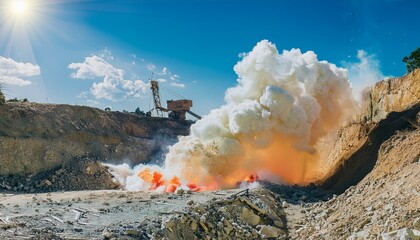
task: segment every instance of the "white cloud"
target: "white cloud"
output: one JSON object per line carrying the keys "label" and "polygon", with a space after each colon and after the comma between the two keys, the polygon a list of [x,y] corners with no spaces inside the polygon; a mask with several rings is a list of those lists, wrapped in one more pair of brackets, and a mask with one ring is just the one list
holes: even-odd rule
{"label": "white cloud", "polygon": [[98,107],[100,106],[100,102],[96,100],[92,99],[88,99],[86,102],[88,106],[94,107]]}
{"label": "white cloud", "polygon": [[0,83],[11,85],[22,86],[30,85],[31,83],[30,81],[23,79],[26,77],[31,77],[36,76],[41,74],[40,67],[34,64],[18,62],[10,58],[7,58],[0,56]]}
{"label": "white cloud", "polygon": [[109,61],[114,60],[114,58],[112,54],[111,50],[110,50],[107,48],[106,48],[100,52],[100,57]]}
{"label": "white cloud", "polygon": [[[90,89],[90,92],[82,92],[76,97],[81,98],[87,98],[92,97],[97,100],[102,99],[106,99],[112,101],[116,101],[125,99],[128,97],[140,97],[145,95],[150,85],[149,83],[139,79],[137,75],[128,73],[132,72],[129,68],[124,70],[115,66],[114,63],[116,61],[112,55],[110,50],[106,49],[99,54],[86,57],[83,62],[69,64],[68,68],[74,70],[70,77],[77,79],[90,79],[94,81]],[[179,75],[174,74],[166,67],[158,68],[154,63],[144,64],[139,63],[150,71],[160,69],[156,74],[160,77],[155,81],[157,81],[163,84],[171,80],[170,86],[180,88],[185,88],[185,84],[179,82]],[[132,54],[131,57],[136,58],[138,57]],[[131,64],[136,63],[132,60],[130,60]],[[141,62],[145,60],[138,58]]]}
{"label": "white cloud", "polygon": [[22,86],[26,86],[31,84],[31,82],[26,80],[21,79],[21,78],[10,76],[0,76],[0,83],[8,84],[9,85]]}
{"label": "white cloud", "polygon": [[145,67],[150,71],[154,71],[156,68],[157,67],[153,64],[149,64]]}
{"label": "white cloud", "polygon": [[98,77],[102,77],[109,76],[115,78],[122,78],[124,74],[122,70],[116,68],[110,64],[104,59],[95,55],[89,56],[91,57],[86,57],[84,63],[72,63],[67,67],[77,71],[71,75],[73,78],[80,79],[93,79]]}
{"label": "white cloud", "polygon": [[244,58],[247,54],[246,52],[242,52],[238,54],[239,59],[240,58]]}
{"label": "white cloud", "polygon": [[167,75],[168,74],[168,70],[167,67],[163,67],[162,72],[161,70],[161,75]]}
{"label": "white cloud", "polygon": [[124,80],[122,84],[123,84],[123,90],[124,88],[127,92],[127,96],[138,97],[140,97],[144,95],[149,86],[149,84],[144,82],[140,80],[132,80],[134,81],[128,80]]}
{"label": "white cloud", "polygon": [[185,84],[181,83],[180,82],[179,80],[180,76],[176,74],[173,74],[167,67],[163,67],[161,71],[156,74],[160,76],[165,76],[166,78],[163,78],[156,80],[162,83],[167,82],[167,78],[169,78],[170,81],[173,81],[170,84],[171,86],[179,88],[185,88]]}
{"label": "white cloud", "polygon": [[170,80],[175,81],[180,78],[179,75],[173,74],[175,75],[171,75],[170,78]]}
{"label": "white cloud", "polygon": [[88,98],[89,93],[87,91],[83,91],[78,95],[76,96],[77,98],[84,99]]}
{"label": "white cloud", "polygon": [[348,68],[348,77],[352,87],[354,95],[356,99],[360,100],[362,92],[366,87],[370,86],[379,81],[388,77],[384,75],[381,71],[380,66],[380,62],[374,54],[369,54],[363,50],[358,50],[357,56],[358,60],[357,62],[343,62],[344,67]]}
{"label": "white cloud", "polygon": [[[139,97],[144,95],[148,86],[149,85],[141,80],[129,80],[125,79],[124,72],[123,70],[116,67],[111,64],[106,60],[96,55],[89,56],[91,57],[86,57],[84,62],[80,63],[71,63],[68,67],[71,69],[76,71],[71,76],[77,79],[89,79],[102,78],[102,81],[93,83],[89,92],[94,96],[95,99],[105,99],[113,101],[124,99],[128,97]],[[84,98],[87,94],[82,92],[79,96]],[[113,59],[113,57],[108,57],[108,59]]]}
{"label": "white cloud", "polygon": [[174,87],[181,88],[185,88],[185,84],[180,83],[172,82],[170,85]]}
{"label": "white cloud", "polygon": [[121,90],[118,87],[118,79],[114,79],[107,76],[106,75],[104,79],[102,82],[96,83],[96,82],[92,84],[91,91],[92,95],[97,99],[101,99],[101,98],[114,101],[117,99],[114,95],[118,94]]}

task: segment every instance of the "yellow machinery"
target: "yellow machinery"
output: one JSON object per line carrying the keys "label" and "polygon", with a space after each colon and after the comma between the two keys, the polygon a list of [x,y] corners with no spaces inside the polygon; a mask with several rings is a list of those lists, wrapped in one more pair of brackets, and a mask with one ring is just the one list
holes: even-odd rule
{"label": "yellow machinery", "polygon": [[155,110],[158,117],[163,117],[163,112],[169,112],[168,115],[169,118],[177,119],[182,120],[186,120],[186,114],[187,112],[191,115],[198,119],[201,119],[201,117],[191,111],[190,110],[190,109],[193,105],[192,100],[183,99],[179,100],[168,100],[167,103],[167,108],[163,108],[161,105],[159,91],[159,86],[157,81],[151,79],[151,88],[153,95],[155,108],[151,110],[151,111]]}

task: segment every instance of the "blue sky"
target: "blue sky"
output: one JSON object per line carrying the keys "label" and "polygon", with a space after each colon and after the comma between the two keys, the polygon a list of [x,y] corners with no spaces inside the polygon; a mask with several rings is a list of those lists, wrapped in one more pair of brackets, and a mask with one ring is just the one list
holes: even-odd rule
{"label": "blue sky", "polygon": [[420,46],[420,20],[418,16],[420,1],[408,0],[334,1],[226,0],[59,0],[26,0],[27,8],[24,14],[15,13],[13,2],[25,0],[0,0],[0,81],[8,98],[27,98],[31,101],[87,105],[103,108],[109,106],[113,109],[134,111],[137,106],[146,111],[151,108],[151,92],[146,84],[153,71],[155,79],[160,79],[162,100],[175,99],[180,95],[194,100],[194,111],[202,115],[223,104],[225,90],[235,85],[237,77],[232,68],[240,59],[239,54],[250,51],[257,42],[266,39],[276,44],[280,52],[284,49],[299,48],[303,51],[313,50],[320,60],[325,60],[350,69],[349,76],[354,85],[365,86],[383,77],[402,75],[406,73],[402,58]]}

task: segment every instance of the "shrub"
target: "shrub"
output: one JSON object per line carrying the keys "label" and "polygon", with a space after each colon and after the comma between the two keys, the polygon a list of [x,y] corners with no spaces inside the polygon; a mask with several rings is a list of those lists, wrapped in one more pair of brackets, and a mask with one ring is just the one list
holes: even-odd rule
{"label": "shrub", "polygon": [[1,105],[5,104],[6,100],[5,102],[5,97],[2,91],[2,86],[0,83],[0,105]]}
{"label": "shrub", "polygon": [[415,69],[420,68],[420,48],[418,48],[409,55],[411,56],[405,57],[404,57],[402,61],[406,63],[406,67],[408,72],[409,73],[415,70]]}

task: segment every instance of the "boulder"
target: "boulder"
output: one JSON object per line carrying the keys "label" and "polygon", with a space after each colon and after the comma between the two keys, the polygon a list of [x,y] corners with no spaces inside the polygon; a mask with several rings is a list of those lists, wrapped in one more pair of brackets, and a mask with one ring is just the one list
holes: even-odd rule
{"label": "boulder", "polygon": [[246,207],[243,207],[242,210],[242,212],[240,216],[241,220],[246,223],[250,225],[251,226],[255,226],[259,224],[261,219],[260,218],[259,216],[253,213],[254,212],[250,210]]}
{"label": "boulder", "polygon": [[281,235],[285,233],[280,229],[279,228],[267,225],[261,225],[260,227],[259,234],[262,235],[263,238],[277,238],[281,236]]}

